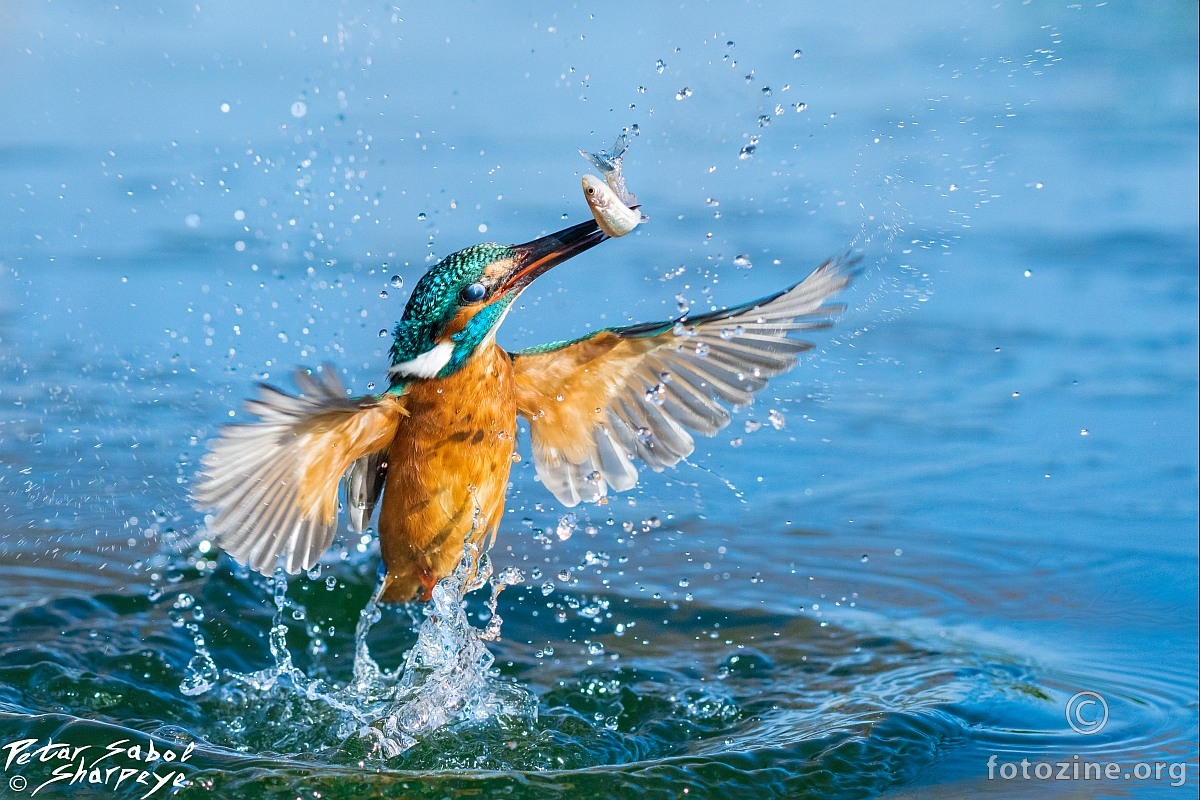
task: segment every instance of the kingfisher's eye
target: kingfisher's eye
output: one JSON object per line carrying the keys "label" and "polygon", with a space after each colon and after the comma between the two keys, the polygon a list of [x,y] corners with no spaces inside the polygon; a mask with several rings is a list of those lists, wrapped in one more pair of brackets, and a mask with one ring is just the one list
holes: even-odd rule
{"label": "kingfisher's eye", "polygon": [[463,303],[471,304],[479,302],[486,296],[487,291],[485,286],[481,283],[473,283],[461,289],[460,298]]}

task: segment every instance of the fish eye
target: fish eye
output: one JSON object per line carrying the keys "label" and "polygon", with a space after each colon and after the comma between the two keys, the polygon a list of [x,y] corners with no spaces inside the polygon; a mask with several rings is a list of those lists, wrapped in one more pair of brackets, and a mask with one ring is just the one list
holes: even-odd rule
{"label": "fish eye", "polygon": [[589,195],[591,195],[595,194],[595,187],[589,186],[586,190]]}
{"label": "fish eye", "polygon": [[487,291],[485,286],[481,283],[476,282],[468,285],[461,290],[460,297],[463,303],[468,304],[479,303],[486,295]]}

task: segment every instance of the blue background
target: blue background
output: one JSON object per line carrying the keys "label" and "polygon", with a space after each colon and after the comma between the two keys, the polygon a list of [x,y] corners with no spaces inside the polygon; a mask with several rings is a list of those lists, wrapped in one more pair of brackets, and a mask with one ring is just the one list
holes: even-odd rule
{"label": "blue background", "polygon": [[[350,2],[189,4],[6,3],[0,11],[0,620],[0,740],[83,718],[97,742],[114,730],[180,726],[208,744],[209,767],[269,795],[256,754],[293,764],[283,796],[340,775],[327,792],[368,784],[389,792],[419,769],[442,770],[419,786],[447,795],[481,784],[547,796],[589,784],[596,793],[752,786],[779,796],[928,792],[1081,790],[1079,785],[988,781],[986,757],[1189,762],[1197,780],[1197,11],[1195,3],[804,3],[398,6]],[[494,646],[503,671],[538,694],[544,727],[567,709],[595,725],[535,752],[579,756],[548,774],[540,761],[455,760],[463,745],[431,744],[420,760],[363,776],[264,728],[240,737],[211,721],[223,712],[174,691],[192,645],[164,616],[172,595],[154,597],[166,550],[203,534],[186,492],[205,441],[262,379],[284,385],[293,366],[334,362],[357,393],[384,379],[389,330],[414,282],[434,259],[478,241],[520,242],[587,218],[577,147],[598,151],[636,124],[625,172],[651,221],[537,281],[502,330],[500,344],[518,348],[630,321],[743,302],[798,280],[826,256],[860,248],[867,270],[846,295],[848,310],[808,357],[684,464],[602,507],[577,509],[580,530],[565,542],[552,535],[564,513],[534,480],[528,457],[517,466],[495,562],[574,576],[547,601],[533,580],[503,596],[506,641]],[[94,659],[107,635],[107,655],[125,664],[161,635],[153,714],[140,707],[118,667]],[[1083,689],[1105,695],[1112,715],[1103,735],[1082,738],[1065,727],[1064,702]],[[610,614],[583,629],[534,613],[570,594],[606,600]],[[218,645],[222,669],[261,668],[267,620],[250,635]],[[584,713],[604,682],[632,695],[614,733]],[[263,598],[208,599],[210,616],[252,614]],[[772,665],[736,683],[737,652],[749,646]],[[370,587],[370,559],[349,549],[346,581]],[[651,730],[667,718],[700,726],[672,737]],[[91,681],[116,698],[108,707],[86,700]],[[1082,786],[1087,794],[1126,791],[1123,783]],[[617,635],[614,625],[638,619],[639,637]],[[1164,781],[1146,781],[1136,793],[1173,792]]]}

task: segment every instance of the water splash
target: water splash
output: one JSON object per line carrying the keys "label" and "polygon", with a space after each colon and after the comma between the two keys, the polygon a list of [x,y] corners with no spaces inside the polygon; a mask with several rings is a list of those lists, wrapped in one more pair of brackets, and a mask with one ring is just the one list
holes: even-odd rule
{"label": "water splash", "polygon": [[463,600],[465,592],[488,581],[491,562],[468,543],[464,557],[452,575],[438,582],[424,611],[426,619],[419,629],[417,642],[407,654],[388,712],[359,731],[386,757],[393,757],[417,744],[420,738],[445,727],[495,722],[504,727],[533,725],[537,718],[536,698],[522,687],[497,680],[493,657],[483,642],[499,638],[501,621],[495,612],[497,597],[504,588],[523,579],[518,570],[506,569],[492,583],[493,591],[488,603],[492,619],[482,632],[469,624]]}
{"label": "water splash", "polygon": [[205,638],[200,630],[199,624],[203,619],[203,611],[191,594],[185,592],[178,595],[173,603],[171,614],[173,624],[187,629],[193,639],[194,653],[185,670],[185,676],[179,687],[180,692],[188,697],[202,694],[211,689],[219,679],[219,672],[208,648]]}
{"label": "water splash", "polygon": [[[485,643],[500,639],[502,620],[496,612],[498,597],[505,587],[522,582],[525,576],[513,566],[493,577],[489,558],[469,542],[455,572],[438,582],[424,610],[415,645],[406,653],[403,664],[393,671],[381,667],[370,654],[367,639],[372,627],[383,618],[379,603],[382,581],[363,609],[356,628],[352,678],[344,685],[309,675],[295,665],[287,646],[285,612],[303,616],[305,608],[287,597],[287,577],[280,572],[272,580],[276,608],[269,638],[272,665],[253,673],[225,672],[223,683],[198,631],[196,654],[188,666],[179,690],[192,696],[211,692],[214,700],[255,707],[300,705],[303,713],[327,726],[330,748],[356,757],[388,759],[398,756],[437,731],[493,724],[503,729],[529,729],[537,722],[537,699],[528,689],[501,679]],[[467,613],[465,594],[490,583],[493,592],[486,602],[490,615],[484,629],[471,626]]]}

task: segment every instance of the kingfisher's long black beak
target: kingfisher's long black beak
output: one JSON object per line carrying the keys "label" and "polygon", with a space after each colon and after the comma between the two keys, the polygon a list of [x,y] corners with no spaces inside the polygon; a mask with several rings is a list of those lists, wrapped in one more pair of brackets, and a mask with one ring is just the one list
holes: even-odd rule
{"label": "kingfisher's long black beak", "polygon": [[592,219],[523,244],[513,246],[514,253],[512,270],[502,281],[501,288],[505,293],[522,289],[539,276],[555,266],[609,238]]}

